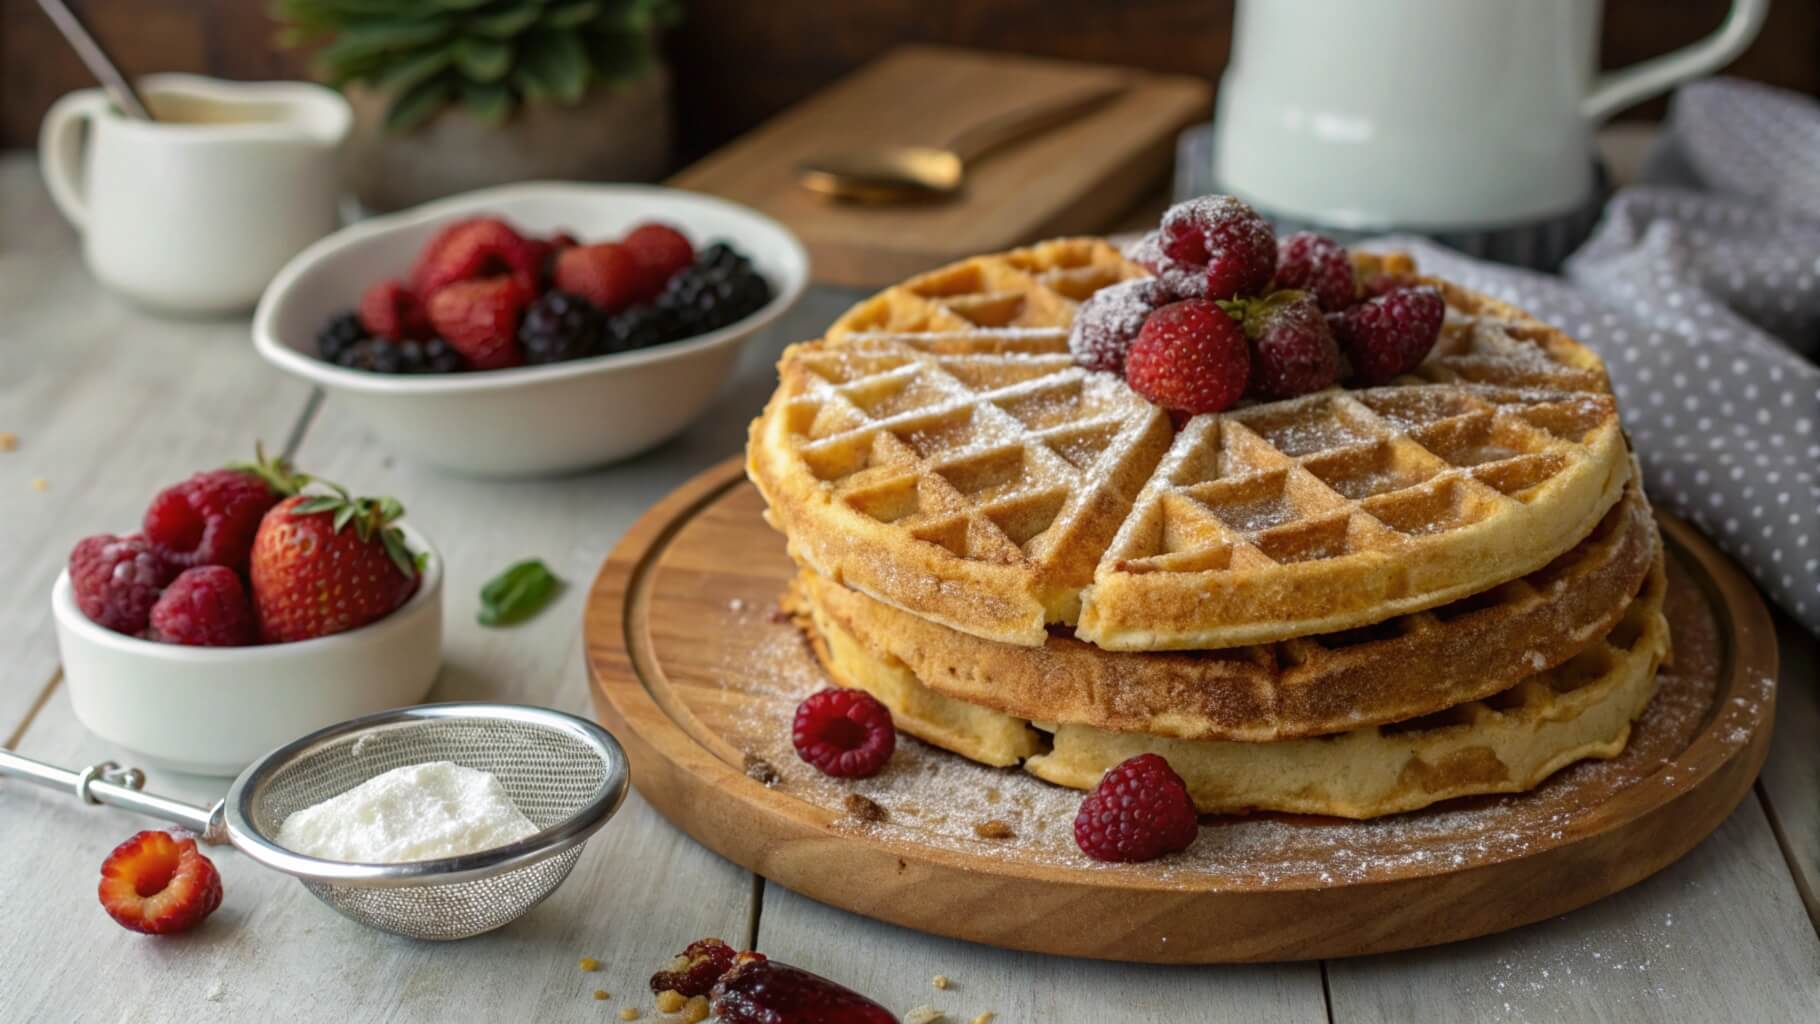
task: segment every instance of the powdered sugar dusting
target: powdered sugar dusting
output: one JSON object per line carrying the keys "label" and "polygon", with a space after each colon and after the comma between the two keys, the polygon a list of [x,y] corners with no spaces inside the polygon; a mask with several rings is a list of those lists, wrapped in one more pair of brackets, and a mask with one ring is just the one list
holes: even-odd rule
{"label": "powdered sugar dusting", "polygon": [[1136,278],[1101,289],[1088,298],[1077,313],[1069,335],[1070,351],[1077,363],[1089,369],[1117,374],[1123,374],[1126,354],[1150,313],[1168,299],[1160,284],[1152,278]]}

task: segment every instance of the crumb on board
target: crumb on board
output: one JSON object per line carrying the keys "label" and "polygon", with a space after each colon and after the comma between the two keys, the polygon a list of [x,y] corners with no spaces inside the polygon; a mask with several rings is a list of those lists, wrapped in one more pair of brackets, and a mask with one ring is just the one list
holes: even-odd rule
{"label": "crumb on board", "polygon": [[972,1018],[970,1024],[991,1024],[996,1015],[993,1011],[985,1011]]}
{"label": "crumb on board", "polygon": [[667,1013],[673,1013],[682,1009],[686,1002],[686,998],[678,990],[668,989],[657,994],[655,1000],[656,1009],[660,1012]]}
{"label": "crumb on board", "polygon": [[18,438],[16,434],[9,432],[0,432],[0,452],[11,452],[17,449],[18,445]]}
{"label": "crumb on board", "polygon": [[888,815],[884,808],[872,800],[858,793],[848,793],[843,802],[846,811],[855,819],[865,822],[875,823],[885,821]]}
{"label": "crumb on board", "polygon": [[31,485],[34,491],[41,493],[47,492],[49,488],[49,481],[45,478],[41,476],[32,478]]}
{"label": "crumb on board", "polygon": [[767,760],[748,753],[744,759],[743,771],[747,776],[767,786],[772,786],[778,781],[778,775],[774,767]]}
{"label": "crumb on board", "polygon": [[587,972],[594,972],[599,970],[600,966],[600,962],[594,958],[585,956],[580,958],[578,962],[580,970]]}
{"label": "crumb on board", "polygon": [[904,1017],[905,1024],[939,1024],[946,1020],[946,1013],[931,1006],[926,1005],[915,1008],[907,1012]]}
{"label": "crumb on board", "polygon": [[708,1018],[710,1010],[709,1002],[706,996],[696,995],[689,998],[682,1010],[681,1019],[686,1024],[699,1024]]}
{"label": "crumb on board", "polygon": [[634,1021],[639,1019],[641,1015],[639,1009],[632,1007],[627,1007],[619,1011],[618,1016],[622,1021]]}
{"label": "crumb on board", "polygon": [[610,998],[610,993],[603,989],[595,989],[592,994],[593,999],[601,1002]]}
{"label": "crumb on board", "polygon": [[937,974],[931,979],[931,983],[934,988],[940,990],[946,990],[950,988],[951,982],[947,976],[942,974]]}
{"label": "crumb on board", "polygon": [[1004,840],[1016,838],[1016,832],[1006,823],[999,819],[990,819],[975,823],[973,830],[979,838],[993,840]]}

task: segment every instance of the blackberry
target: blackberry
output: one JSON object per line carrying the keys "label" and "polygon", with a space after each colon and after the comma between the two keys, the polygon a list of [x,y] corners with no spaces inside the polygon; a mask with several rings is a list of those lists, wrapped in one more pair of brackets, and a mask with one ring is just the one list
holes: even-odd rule
{"label": "blackberry", "polygon": [[459,351],[442,338],[434,338],[422,344],[423,358],[423,365],[420,372],[441,374],[462,372],[467,369],[466,361]]}
{"label": "blackberry", "polygon": [[336,364],[347,368],[383,374],[398,374],[410,372],[403,344],[370,337],[357,342],[340,352],[335,360]]}
{"label": "blackberry", "polygon": [[539,297],[526,309],[517,332],[527,364],[542,364],[578,359],[594,354],[600,346],[604,319],[598,308],[583,298],[553,289]]}
{"label": "blackberry", "polygon": [[357,314],[350,310],[333,316],[323,324],[316,337],[319,354],[326,361],[339,363],[342,354],[355,345],[369,337]]}
{"label": "blackberry", "polygon": [[682,338],[680,323],[672,311],[654,304],[640,304],[609,317],[603,332],[599,352],[610,354],[644,348]]}

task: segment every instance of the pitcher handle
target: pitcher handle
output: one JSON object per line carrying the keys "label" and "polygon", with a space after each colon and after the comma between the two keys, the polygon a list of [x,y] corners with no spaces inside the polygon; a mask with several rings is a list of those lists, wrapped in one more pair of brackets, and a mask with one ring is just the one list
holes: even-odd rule
{"label": "pitcher handle", "polygon": [[66,218],[79,230],[87,228],[88,206],[82,187],[83,148],[80,129],[102,110],[106,101],[100,91],[91,89],[72,93],[61,98],[50,108],[42,123],[39,138],[39,154],[41,173],[52,199]]}
{"label": "pitcher handle", "polygon": [[1601,76],[1582,102],[1583,116],[1595,126],[1622,109],[1663,92],[1690,79],[1715,70],[1740,54],[1758,35],[1769,8],[1769,0],[1734,0],[1726,19],[1717,31],[1702,40],[1683,48]]}

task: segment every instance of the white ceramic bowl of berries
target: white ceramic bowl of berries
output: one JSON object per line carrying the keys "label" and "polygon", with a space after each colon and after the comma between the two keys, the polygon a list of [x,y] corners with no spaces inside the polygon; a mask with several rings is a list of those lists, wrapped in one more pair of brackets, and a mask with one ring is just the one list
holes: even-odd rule
{"label": "white ceramic bowl of berries", "polygon": [[408,456],[463,474],[492,477],[542,476],[584,469],[635,455],[684,430],[715,397],[746,340],[790,309],[807,283],[809,259],[797,239],[778,223],[745,207],[706,195],[652,186],[530,183],[477,191],[349,226],[302,251],[270,283],[254,316],[255,347],[273,365],[322,386],[355,411],[389,444]]}
{"label": "white ceramic bowl of berries", "polygon": [[212,775],[232,775],[269,751],[311,731],[362,715],[421,702],[441,665],[442,563],[430,540],[399,519],[403,509],[389,499],[352,498],[331,485],[301,480],[281,463],[261,459],[257,464],[198,473],[159,492],[147,509],[140,532],[95,535],[78,542],[52,590],[52,607],[65,679],[77,717],[93,732],[159,768]]}

